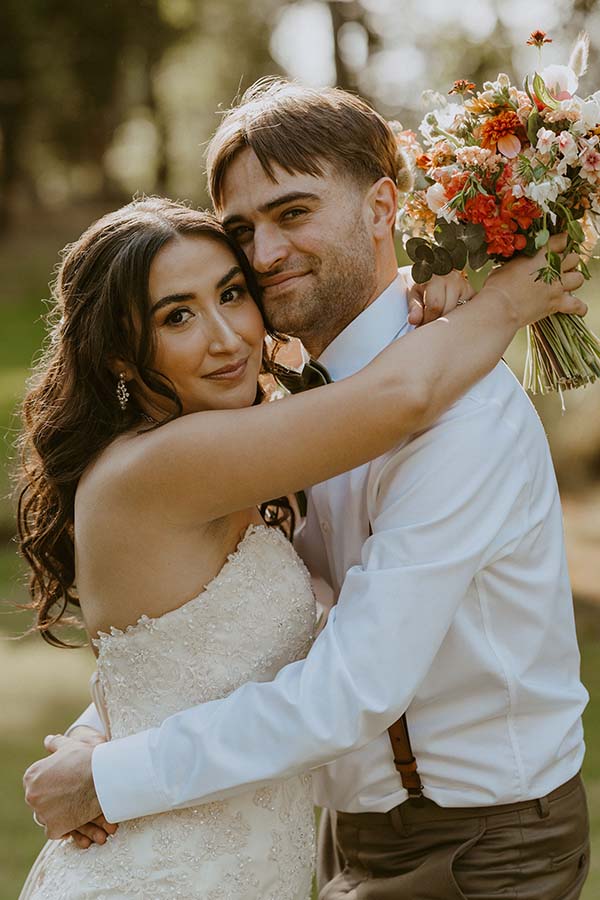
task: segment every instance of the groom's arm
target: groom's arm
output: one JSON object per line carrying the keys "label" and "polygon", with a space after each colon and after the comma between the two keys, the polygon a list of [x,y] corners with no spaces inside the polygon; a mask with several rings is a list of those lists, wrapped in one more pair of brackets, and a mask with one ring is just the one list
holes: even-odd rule
{"label": "groom's arm", "polygon": [[495,556],[503,555],[508,532],[527,527],[528,463],[516,446],[516,435],[499,405],[467,397],[432,428],[395,453],[386,467],[372,523],[374,533],[364,546],[362,564],[348,571],[337,606],[306,659],[286,666],[271,683],[248,683],[224,699],[203,704],[170,717],[159,727],[99,746],[93,752],[94,783],[104,814],[109,821],[121,821],[225,796],[320,765],[361,746],[383,732],[405,711],[432,663],[475,574]]}
{"label": "groom's arm", "polygon": [[101,720],[97,710],[94,704],[90,704],[83,712],[76,721],[74,721],[64,733],[68,736],[74,736],[75,730],[81,727],[89,728],[101,734],[105,733],[104,725]]}

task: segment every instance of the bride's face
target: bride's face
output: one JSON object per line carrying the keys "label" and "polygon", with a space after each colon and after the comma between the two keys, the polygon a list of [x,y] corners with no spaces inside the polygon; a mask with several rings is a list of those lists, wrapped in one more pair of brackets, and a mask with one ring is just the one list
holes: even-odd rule
{"label": "bride's face", "polygon": [[149,281],[150,313],[156,337],[156,353],[152,367],[171,379],[182,402],[184,414],[209,409],[240,408],[250,406],[255,400],[265,332],[261,313],[248,291],[243,274],[236,259],[227,246],[215,239],[192,236],[179,236],[162,247],[151,264]]}

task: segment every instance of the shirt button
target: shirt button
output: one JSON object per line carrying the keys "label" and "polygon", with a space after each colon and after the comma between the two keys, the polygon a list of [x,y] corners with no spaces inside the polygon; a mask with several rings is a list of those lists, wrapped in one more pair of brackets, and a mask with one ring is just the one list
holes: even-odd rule
{"label": "shirt button", "polygon": [[324,534],[328,534],[330,529],[329,530],[329,525],[327,521],[321,521],[320,523],[322,531]]}

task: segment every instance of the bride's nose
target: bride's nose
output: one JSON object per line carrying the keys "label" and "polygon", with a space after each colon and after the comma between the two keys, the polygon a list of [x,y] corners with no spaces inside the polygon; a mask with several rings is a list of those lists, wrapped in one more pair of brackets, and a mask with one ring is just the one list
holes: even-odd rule
{"label": "bride's nose", "polygon": [[216,315],[211,323],[211,328],[209,342],[209,352],[213,355],[236,352],[242,344],[242,338],[226,317],[220,315]]}

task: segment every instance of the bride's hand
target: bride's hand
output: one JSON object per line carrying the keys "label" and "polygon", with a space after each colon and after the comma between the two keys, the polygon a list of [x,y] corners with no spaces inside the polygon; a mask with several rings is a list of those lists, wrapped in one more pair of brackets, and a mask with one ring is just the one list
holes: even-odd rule
{"label": "bride's hand", "polygon": [[427,282],[423,284],[413,283],[409,272],[404,273],[410,287],[408,293],[409,319],[410,324],[416,327],[433,321],[440,317],[448,314],[461,302],[465,302],[471,299],[475,293],[465,275],[455,269],[446,276],[434,276]]}

